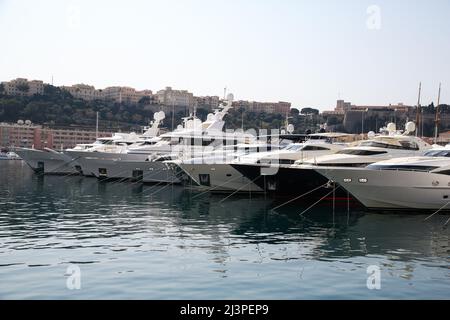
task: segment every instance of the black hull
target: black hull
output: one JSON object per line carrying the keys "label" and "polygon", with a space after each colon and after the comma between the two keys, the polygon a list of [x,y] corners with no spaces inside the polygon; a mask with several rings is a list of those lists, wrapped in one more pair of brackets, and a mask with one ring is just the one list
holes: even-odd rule
{"label": "black hull", "polygon": [[[274,197],[286,197],[293,198],[305,195],[300,199],[308,199],[333,198],[333,185],[324,186],[330,181],[314,170],[310,169],[291,168],[285,167],[280,167],[274,175],[261,175],[262,167],[257,165],[232,164],[233,168],[237,170],[243,175],[256,184],[267,194]],[[348,193],[341,188],[336,188],[334,195],[335,199],[348,199]]]}

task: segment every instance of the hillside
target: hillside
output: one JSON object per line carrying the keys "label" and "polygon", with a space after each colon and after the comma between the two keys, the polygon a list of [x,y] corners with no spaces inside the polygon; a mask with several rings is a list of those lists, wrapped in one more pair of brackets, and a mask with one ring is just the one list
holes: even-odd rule
{"label": "hillside", "polygon": [[[147,125],[153,118],[154,111],[162,110],[166,112],[166,118],[163,125],[170,130],[172,126],[172,120],[171,107],[167,108],[148,99],[143,99],[136,105],[96,100],[90,102],[74,98],[70,93],[50,85],[45,85],[43,95],[36,95],[31,97],[5,96],[0,87],[0,122],[16,122],[20,120],[30,120],[34,123],[54,127],[80,127],[94,129],[96,122],[96,113],[99,112],[99,128],[106,131],[129,130],[135,130],[140,126]],[[233,129],[242,128],[242,123],[245,129],[253,128],[276,129],[284,127],[286,115],[249,112],[242,109],[237,110],[232,109],[226,117],[226,129]],[[290,123],[294,124],[297,132],[303,132],[308,129],[316,131],[322,120],[316,113],[309,116],[301,116],[297,110],[292,110]],[[186,110],[175,109],[174,125],[179,124],[186,115]],[[198,116],[204,121],[210,110],[200,107],[196,110]]]}

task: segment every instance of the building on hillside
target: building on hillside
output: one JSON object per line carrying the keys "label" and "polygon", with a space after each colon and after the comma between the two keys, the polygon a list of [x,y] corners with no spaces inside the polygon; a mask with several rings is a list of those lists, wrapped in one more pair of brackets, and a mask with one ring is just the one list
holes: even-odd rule
{"label": "building on hillside", "polygon": [[194,97],[196,107],[200,108],[213,109],[217,108],[218,107],[220,102],[220,98],[217,96],[205,96],[201,97]]}
{"label": "building on hillside", "polygon": [[334,111],[324,111],[323,114],[326,115],[331,115],[335,114],[340,115],[346,114],[349,111],[375,111],[373,112],[380,111],[387,111],[404,112],[408,112],[415,107],[404,105],[403,103],[384,105],[386,106],[366,105],[354,105],[349,102],[345,102],[344,100],[338,100]]}
{"label": "building on hillside", "polygon": [[136,104],[144,97],[152,97],[152,91],[150,90],[137,91],[136,89],[129,87],[125,87],[115,86],[113,87],[108,87],[102,90],[102,95],[104,100],[108,100],[120,103]]}
{"label": "building on hillside", "polygon": [[6,95],[15,96],[25,96],[42,95],[44,92],[44,85],[43,81],[38,80],[34,80],[30,81],[24,78],[18,78],[7,82],[2,82]]}
{"label": "building on hillside", "polygon": [[94,86],[82,84],[75,84],[77,85],[69,86],[63,86],[60,88],[67,91],[75,98],[80,99],[88,101],[99,100],[103,99],[103,95],[101,90],[96,90]]}
{"label": "building on hillside", "polygon": [[190,109],[194,107],[196,102],[192,93],[191,93],[186,90],[174,90],[170,87],[166,87],[166,88],[157,92],[156,95],[157,100],[161,105],[179,107],[186,107]]}
{"label": "building on hillside", "polygon": [[246,110],[256,112],[275,113],[279,113],[284,114],[289,113],[291,108],[291,103],[287,102],[279,102],[275,103],[269,102],[263,102],[245,101],[242,100],[233,102],[233,105],[236,109],[243,108]]}

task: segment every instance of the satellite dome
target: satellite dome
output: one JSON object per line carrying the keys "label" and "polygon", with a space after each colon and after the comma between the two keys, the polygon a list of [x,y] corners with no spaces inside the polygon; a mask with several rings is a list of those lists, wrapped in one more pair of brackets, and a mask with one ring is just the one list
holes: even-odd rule
{"label": "satellite dome", "polygon": [[156,121],[160,121],[164,119],[165,118],[165,114],[164,111],[159,111],[161,112],[156,112],[154,115],[154,120]]}
{"label": "satellite dome", "polygon": [[396,125],[393,123],[389,123],[387,126],[387,130],[390,132],[395,132],[396,130]]}
{"label": "satellite dome", "polygon": [[409,132],[414,132],[416,130],[416,126],[414,122],[408,122],[405,127],[406,131]]}
{"label": "satellite dome", "polygon": [[287,126],[287,130],[289,133],[293,133],[294,131],[294,125],[290,124]]}

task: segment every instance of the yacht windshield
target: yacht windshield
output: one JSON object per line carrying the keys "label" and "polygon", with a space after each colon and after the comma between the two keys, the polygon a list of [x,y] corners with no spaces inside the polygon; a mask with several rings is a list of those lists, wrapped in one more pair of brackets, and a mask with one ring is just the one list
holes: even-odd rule
{"label": "yacht windshield", "polygon": [[413,150],[419,150],[418,146],[415,142],[406,140],[383,141],[368,140],[370,141],[364,141],[360,143],[360,146],[373,147],[383,148],[388,149],[394,149]]}
{"label": "yacht windshield", "polygon": [[369,169],[376,170],[394,170],[407,171],[411,171],[428,172],[438,168],[438,167],[434,166],[430,166],[412,165],[382,165],[372,164],[366,167]]}
{"label": "yacht windshield", "polygon": [[331,149],[328,148],[319,146],[315,146],[309,145],[310,146],[306,146],[302,149],[305,151],[327,151]]}
{"label": "yacht windshield", "polygon": [[340,151],[336,153],[339,154],[355,155],[364,156],[369,156],[374,155],[387,154],[387,151],[383,151],[365,150],[352,149],[344,150],[346,149]]}
{"label": "yacht windshield", "polygon": [[291,145],[287,146],[284,150],[291,151],[295,151],[293,152],[300,151],[303,147],[304,145]]}
{"label": "yacht windshield", "polygon": [[432,150],[425,153],[424,156],[429,157],[450,157],[450,150]]}

